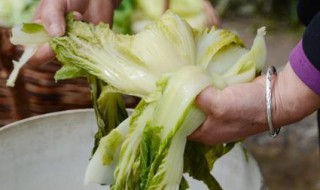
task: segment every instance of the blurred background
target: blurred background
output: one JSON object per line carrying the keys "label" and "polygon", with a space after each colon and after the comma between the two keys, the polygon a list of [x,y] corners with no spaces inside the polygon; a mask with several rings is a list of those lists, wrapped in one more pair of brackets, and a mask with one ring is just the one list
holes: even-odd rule
{"label": "blurred background", "polygon": [[[294,124],[282,128],[279,136],[274,139],[269,137],[267,133],[254,136],[245,140],[245,144],[258,161],[267,184],[270,190],[281,190],[285,189],[298,190],[320,190],[320,163],[319,140],[316,117],[316,112],[308,117]],[[263,26],[267,27],[266,41],[268,50],[267,65],[275,65],[279,71],[282,67],[287,61],[289,53],[299,40],[303,34],[305,28],[300,23],[296,14],[296,10],[297,0],[286,0],[282,1],[270,0],[246,0],[242,1],[238,0],[218,0],[214,2],[222,19],[222,27],[229,28],[237,31],[247,44],[251,45],[256,28]]]}
{"label": "blurred background", "polygon": [[[6,80],[12,69],[12,59],[18,59],[23,51],[22,47],[12,45],[9,40],[11,26],[23,22],[30,21],[38,0],[1,0],[0,5],[0,127],[18,120],[36,115],[71,109],[88,108],[92,107],[89,88],[86,80],[82,79],[55,81],[53,77],[56,71],[60,68],[60,64],[56,61],[40,65],[29,63],[22,69],[15,87],[9,88],[5,86]],[[245,139],[245,144],[257,160],[270,190],[281,190],[285,189],[300,190],[320,190],[320,165],[319,138],[315,113],[299,122],[282,128],[279,137],[272,139],[266,134],[262,134]],[[279,71],[287,61],[290,52],[300,39],[304,30],[297,17],[296,12],[297,0],[212,0],[211,2],[221,19],[221,27],[229,29],[238,33],[249,48],[256,33],[256,29],[262,26],[267,26],[266,40],[268,52],[267,65],[275,65]],[[126,107],[134,107],[138,100],[133,97],[125,97]],[[120,20],[116,26],[123,29],[122,33],[129,33],[133,32]],[[120,6],[119,11],[128,10],[128,3],[127,6]]]}

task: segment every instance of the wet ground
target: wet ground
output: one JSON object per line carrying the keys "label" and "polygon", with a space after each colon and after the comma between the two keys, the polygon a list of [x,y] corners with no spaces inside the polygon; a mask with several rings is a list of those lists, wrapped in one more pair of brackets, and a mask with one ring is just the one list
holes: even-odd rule
{"label": "wet ground", "polygon": [[[246,144],[248,148],[258,161],[267,184],[270,190],[320,190],[320,154],[318,142],[318,132],[316,118],[316,114],[314,113],[301,121],[288,126],[284,126],[281,130],[280,135],[274,139],[269,137],[266,133],[251,137],[246,140]],[[280,24],[272,23],[265,21],[260,22],[248,20],[224,20],[222,27],[232,29],[238,32],[240,36],[249,48],[255,35],[255,30],[262,26],[267,26],[267,30],[266,41],[268,50],[267,65],[275,65],[280,70],[287,61],[291,50],[300,39],[303,32],[303,28],[291,28]]]}

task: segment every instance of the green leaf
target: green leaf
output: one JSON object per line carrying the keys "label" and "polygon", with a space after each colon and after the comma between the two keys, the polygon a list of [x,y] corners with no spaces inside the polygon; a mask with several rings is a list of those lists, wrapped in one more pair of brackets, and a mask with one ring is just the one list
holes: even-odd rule
{"label": "green leaf", "polygon": [[105,136],[100,140],[98,148],[90,160],[86,170],[85,175],[84,183],[86,184],[91,183],[95,183],[108,185],[112,184],[113,180],[113,174],[115,169],[115,165],[117,164],[121,147],[125,138],[128,133],[129,129],[130,118],[125,119],[118,127],[112,130],[109,134]]}
{"label": "green leaf", "polygon": [[98,105],[98,109],[99,109],[101,114],[104,119],[105,123],[107,123],[108,128],[105,133],[107,133],[114,128],[119,125],[122,121],[128,117],[128,114],[126,110],[125,104],[123,99],[122,94],[116,93],[109,93],[107,89],[108,89],[107,86],[103,86],[102,91],[97,101]]}
{"label": "green leaf", "polygon": [[24,32],[32,34],[32,33],[36,33],[41,32],[44,30],[45,30],[43,26],[43,25],[35,23],[23,23],[21,30]]}
{"label": "green leaf", "polygon": [[140,149],[141,154],[140,155],[141,159],[140,166],[141,170],[140,177],[141,181],[140,188],[144,190],[147,184],[148,176],[150,172],[151,166],[154,160],[161,142],[161,138],[160,138],[162,127],[152,127],[148,123],[143,132],[142,140],[141,142]]}
{"label": "green leaf", "polygon": [[97,148],[99,144],[101,138],[107,135],[110,131],[118,126],[122,121],[128,117],[124,102],[121,94],[115,93],[108,93],[105,89],[106,84],[100,80],[93,76],[87,76],[90,85],[91,93],[92,100],[98,126],[98,130],[95,135],[95,139],[94,146],[92,152],[92,156]]}
{"label": "green leaf", "polygon": [[185,177],[182,177],[182,179],[179,186],[179,190],[185,190],[189,189],[189,185],[187,179],[186,181]]}
{"label": "green leaf", "polygon": [[140,171],[145,169],[140,168],[141,164],[140,165],[141,157],[140,155],[141,151],[141,143],[144,129],[148,122],[151,118],[156,104],[153,102],[147,103],[143,100],[141,100],[132,114],[130,124],[129,133],[126,138],[121,148],[120,157],[115,172],[115,180],[113,185],[111,189],[119,190],[126,189],[134,189],[140,187]]}
{"label": "green leaf", "polygon": [[57,72],[56,72],[54,77],[56,81],[61,80],[76,78],[83,77],[87,77],[88,75],[88,73],[84,70],[71,64],[67,64],[67,63],[63,65],[62,66]]}
{"label": "green leaf", "polygon": [[133,0],[122,0],[120,4],[117,8],[114,13],[113,28],[112,28],[115,32],[125,34],[130,34],[132,33],[131,28],[132,20],[132,16],[134,12],[135,6],[135,1]]}
{"label": "green leaf", "polygon": [[219,184],[215,178],[210,174],[211,170],[209,164],[205,155],[210,148],[202,144],[196,142],[192,142],[188,141],[185,149],[184,156],[184,172],[189,173],[189,175],[195,179],[202,181],[206,184],[209,190],[222,190],[221,186]]}

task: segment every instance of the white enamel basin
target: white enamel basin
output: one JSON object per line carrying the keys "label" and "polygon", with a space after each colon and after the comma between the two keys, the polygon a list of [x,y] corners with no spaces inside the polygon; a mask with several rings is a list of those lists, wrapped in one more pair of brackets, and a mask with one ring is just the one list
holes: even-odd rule
{"label": "white enamel basin", "polygon": [[[0,190],[95,190],[110,189],[106,186],[94,185],[83,186],[83,179],[88,160],[93,143],[93,139],[96,129],[96,123],[94,114],[92,109],[85,109],[81,110],[74,110],[52,113],[34,117],[19,121],[8,125],[0,129]],[[241,146],[237,145],[234,149],[217,161],[212,172],[224,190],[257,190],[261,189],[263,179],[259,168],[256,162],[251,155],[246,159]],[[190,185],[190,189],[201,190],[207,188],[202,184],[187,177]]]}

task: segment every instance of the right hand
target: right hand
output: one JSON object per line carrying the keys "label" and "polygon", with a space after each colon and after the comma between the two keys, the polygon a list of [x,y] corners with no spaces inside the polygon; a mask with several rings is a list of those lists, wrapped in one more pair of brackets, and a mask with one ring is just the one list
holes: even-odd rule
{"label": "right hand", "polygon": [[[218,90],[212,87],[207,88],[199,94],[195,102],[200,109],[205,113],[207,117],[200,127],[191,134],[187,139],[197,141],[205,144],[212,145],[228,142],[237,141],[264,131],[268,130],[266,118],[265,91],[265,86],[266,74],[258,77],[252,82],[230,85],[222,90]],[[288,62],[283,69],[274,80],[272,91],[272,103],[273,127],[276,128],[297,122],[320,108],[320,96],[310,89],[296,74]]]}
{"label": "right hand", "polygon": [[[75,17],[79,20],[84,20],[96,24],[100,22],[104,22],[112,24],[114,10],[118,4],[120,0],[41,0],[36,10],[34,17],[34,22],[43,24],[46,30],[51,37],[56,37],[64,35],[66,26],[64,17],[66,13],[70,12],[74,12]],[[54,59],[55,55],[47,43],[41,47],[37,51],[30,61],[34,64],[39,64],[48,62]]]}

